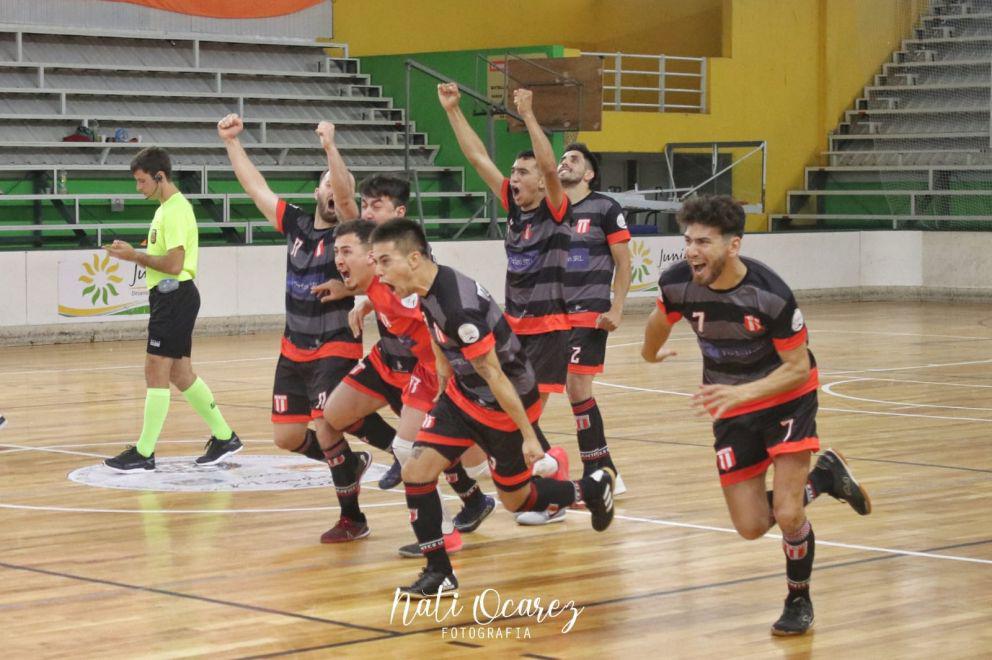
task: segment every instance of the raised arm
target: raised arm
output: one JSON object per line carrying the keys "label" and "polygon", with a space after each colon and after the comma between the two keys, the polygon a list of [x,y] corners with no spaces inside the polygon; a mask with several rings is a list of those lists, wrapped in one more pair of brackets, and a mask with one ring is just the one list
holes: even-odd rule
{"label": "raised arm", "polygon": [[272,192],[264,178],[250,159],[242,146],[238,137],[244,128],[242,119],[236,114],[230,114],[218,121],[218,135],[223,141],[236,176],[242,187],[269,223],[278,229],[279,225],[277,217],[278,197]]}
{"label": "raised arm", "polygon": [[321,121],[316,128],[316,132],[326,153],[336,213],[342,222],[360,218],[360,211],[355,199],[355,186],[353,177],[347,168],[335,142],[335,125],[328,121]]}
{"label": "raised arm", "polygon": [[443,83],[438,85],[438,94],[440,102],[446,113],[462,152],[493,193],[498,196],[502,195],[502,189],[504,178],[503,174],[491,159],[482,141],[469,124],[461,110],[459,104],[461,96],[456,83]]}
{"label": "raised arm", "polygon": [[538,168],[544,179],[549,201],[554,209],[561,208],[565,195],[564,189],[558,177],[557,170],[558,163],[553,151],[551,144],[535,116],[532,108],[533,92],[522,88],[514,91],[514,102],[518,112],[524,120],[525,125],[529,133]]}

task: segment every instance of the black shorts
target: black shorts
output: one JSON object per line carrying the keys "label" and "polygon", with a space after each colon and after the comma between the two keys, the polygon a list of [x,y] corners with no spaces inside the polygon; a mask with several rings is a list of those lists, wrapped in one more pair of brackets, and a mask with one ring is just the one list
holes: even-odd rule
{"label": "black shorts", "polygon": [[765,473],[775,456],[807,450],[815,452],[820,450],[816,427],[816,415],[818,407],[816,390],[777,406],[717,421],[713,425],[718,469],[722,486],[734,484]]}
{"label": "black shorts", "polygon": [[355,359],[339,357],[326,357],[311,361],[299,362],[291,360],[284,355],[280,355],[275,373],[271,422],[276,423],[305,423],[322,416],[324,405],[330,394],[347,375],[356,363]]}
{"label": "black shorts", "polygon": [[351,370],[344,379],[345,384],[354,389],[368,395],[385,401],[394,413],[399,415],[403,406],[402,396],[403,389],[390,384],[379,371],[374,361],[366,357],[359,361]]}
{"label": "black shorts", "polygon": [[518,490],[530,483],[531,470],[527,465],[523,453],[523,437],[519,430],[511,432],[498,430],[479,422],[460,410],[445,392],[425,419],[415,441],[415,447],[424,446],[432,448],[454,463],[472,444],[477,444],[488,454],[493,481],[501,490],[508,491]]}
{"label": "black shorts", "polygon": [[568,369],[569,373],[594,375],[603,372],[604,368],[608,332],[604,330],[595,328],[576,327],[571,330],[567,347]]}
{"label": "black shorts", "polygon": [[568,366],[568,357],[566,352],[570,331],[563,330],[539,334],[518,336],[527,357],[535,371],[539,392],[564,393]]}
{"label": "black shorts", "polygon": [[192,336],[200,305],[200,298],[197,288],[191,279],[179,283],[179,288],[167,293],[160,292],[157,286],[152,288],[149,294],[150,316],[148,326],[147,354],[177,359],[191,356]]}

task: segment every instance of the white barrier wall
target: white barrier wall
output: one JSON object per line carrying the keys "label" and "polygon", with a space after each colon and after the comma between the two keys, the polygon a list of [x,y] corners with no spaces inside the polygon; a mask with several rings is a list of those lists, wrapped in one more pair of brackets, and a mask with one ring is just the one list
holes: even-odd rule
{"label": "white barrier wall", "polygon": [[[886,287],[882,295],[925,297],[929,294],[992,297],[992,233],[885,232],[759,234],[744,237],[743,253],[767,263],[784,277],[801,298],[804,292],[830,293],[853,298]],[[116,324],[147,318],[143,316],[61,316],[60,303],[66,308],[66,295],[72,296],[74,310],[88,304],[90,292],[81,303],[80,294],[87,282],[74,283],[85,275],[79,264],[98,255],[101,264],[105,254],[100,250],[0,253],[0,271],[4,280],[0,292],[0,324],[10,337],[14,328],[86,323]],[[200,251],[200,272],[196,280],[202,296],[201,318],[234,320],[283,314],[285,247],[279,246],[206,247]],[[433,247],[439,261],[472,275],[502,301],[506,262],[501,241],[436,243]],[[635,237],[631,244],[634,270],[632,297],[653,297],[660,270],[682,259],[683,242],[680,236],[664,237]],[[95,308],[109,308],[133,295],[117,284],[117,294],[91,305]],[[60,261],[64,272],[69,262],[80,277],[59,277]],[[121,264],[116,274],[127,273],[130,264]]]}

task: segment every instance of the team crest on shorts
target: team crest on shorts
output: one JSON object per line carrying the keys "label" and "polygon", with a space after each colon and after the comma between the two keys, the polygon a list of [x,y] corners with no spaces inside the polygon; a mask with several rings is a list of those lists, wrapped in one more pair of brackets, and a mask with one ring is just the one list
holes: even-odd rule
{"label": "team crest on shorts", "polygon": [[736,464],[736,459],[733,447],[724,447],[716,452],[717,464],[720,471],[726,472],[732,469]]}
{"label": "team crest on shorts", "polygon": [[279,413],[283,413],[287,412],[288,408],[288,395],[273,395],[273,408],[274,412]]}

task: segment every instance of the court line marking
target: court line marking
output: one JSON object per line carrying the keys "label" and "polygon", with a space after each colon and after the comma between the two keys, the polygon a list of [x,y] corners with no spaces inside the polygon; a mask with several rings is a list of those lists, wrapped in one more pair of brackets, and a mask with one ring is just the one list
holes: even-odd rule
{"label": "court line marking", "polygon": [[841,330],[821,328],[817,328],[812,334],[826,333],[831,334],[854,334],[869,335],[894,336],[959,339],[974,340],[992,340],[992,336],[965,336],[936,334],[914,333],[898,332]]}
{"label": "court line marking", "polygon": [[[818,538],[815,543],[820,546],[824,546],[894,555],[909,556],[979,564],[992,565],[992,560],[933,553],[934,552],[919,551],[827,541]],[[615,514],[614,518],[628,521],[648,523],[653,525],[671,527],[726,533],[737,535],[737,531],[732,528],[687,523],[635,516]],[[764,534],[763,539],[782,541],[781,534]],[[574,512],[590,515],[588,511],[580,510],[574,510]]]}
{"label": "court line marking", "polygon": [[852,378],[824,384],[821,387],[822,391],[836,397],[855,401],[873,403],[894,406],[905,406],[913,408],[918,408],[941,409],[971,411],[988,412],[992,411],[992,408],[946,405],[884,400],[877,399],[844,394],[834,391],[833,388],[837,386],[849,383],[870,381],[874,379],[866,378]]}
{"label": "court line marking", "polygon": [[[217,513],[221,514],[242,513],[264,513],[320,511],[338,510],[340,507],[304,507],[273,509],[214,509],[202,510],[180,509],[99,509],[8,504],[0,503],[0,508],[26,510],[79,513],[140,513],[187,514]],[[897,549],[829,541],[820,538],[817,543],[827,546],[889,554],[893,554],[986,564],[992,565],[992,560],[986,560]],[[737,535],[736,530],[731,528],[665,520],[620,514],[615,514],[615,518],[631,522],[641,522],[654,525],[732,534]],[[362,508],[383,508],[405,504],[405,500],[395,502],[364,504]],[[767,534],[763,538],[782,540],[781,535]],[[443,499],[456,500],[457,496],[445,495]],[[392,491],[382,491],[396,496],[402,494]],[[589,513],[579,509],[577,513]],[[79,453],[88,456],[92,455]]]}
{"label": "court line marking", "polygon": [[[0,371],[0,376],[69,373],[134,369],[144,369],[144,364],[135,364],[133,365],[122,365],[95,367],[88,367],[61,369],[39,369],[23,371]],[[206,365],[226,364],[246,362],[267,361],[275,362],[278,358],[278,356],[243,358],[219,360],[213,360],[197,361],[197,366]]]}
{"label": "court line marking", "polygon": [[[576,603],[576,607],[594,608],[641,600],[664,597],[718,588],[730,587],[755,582],[774,579],[780,580],[783,574],[779,571],[746,577],[673,588],[653,590],[648,592],[631,594],[603,600]],[[407,631],[394,635],[352,640],[244,657],[243,660],[280,657],[361,644],[389,639],[401,639],[409,636],[440,632],[445,628],[468,626],[473,625],[474,621],[466,621],[412,631]],[[818,571],[828,570],[897,559],[894,555],[855,559],[816,566]],[[971,542],[933,548],[939,550],[987,544],[992,540],[986,539],[981,541]],[[502,624],[528,617],[524,614],[500,619]]]}
{"label": "court line marking", "polygon": [[[943,420],[968,421],[987,423],[992,423],[992,419],[952,416],[930,415],[911,413],[905,413],[837,408],[824,406],[820,406],[818,410],[833,412],[887,416],[910,417]],[[597,384],[626,390],[651,393],[669,394],[684,397],[692,397],[691,393],[664,390],[624,385],[597,380]]]}
{"label": "court line marking", "polygon": [[55,448],[49,447],[35,447],[5,443],[0,443],[0,447],[4,448],[4,453],[20,452],[25,451],[37,451],[64,454],[92,457],[104,459],[109,457],[109,456],[87,452],[81,452]]}
{"label": "court line marking", "polygon": [[399,634],[386,629],[345,622],[309,615],[214,598],[153,587],[132,584],[111,580],[83,576],[75,574],[10,563],[0,560],[0,568],[27,572],[81,581],[99,585],[111,586],[130,590],[188,599],[212,604],[229,606],[245,610],[294,618],[312,622],[335,625],[351,629],[378,633],[393,636]]}
{"label": "court line marking", "polygon": [[954,383],[946,382],[924,381],[905,379],[864,377],[860,380],[885,382],[906,383],[931,385],[966,388],[988,388],[992,389],[992,385],[987,385],[967,383]]}

